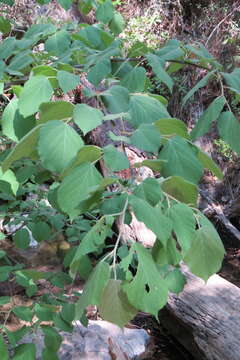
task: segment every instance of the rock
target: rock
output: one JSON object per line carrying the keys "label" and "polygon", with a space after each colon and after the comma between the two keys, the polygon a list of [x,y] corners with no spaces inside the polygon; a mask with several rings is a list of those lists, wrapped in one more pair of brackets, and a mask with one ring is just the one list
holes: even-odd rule
{"label": "rock", "polygon": [[[121,354],[123,355],[114,358],[120,360],[128,360],[132,359],[137,360],[140,355],[146,351],[146,347],[149,340],[149,336],[145,330],[139,329],[119,328],[118,326],[106,321],[90,321],[88,326],[86,329],[78,320],[74,324],[74,329],[72,333],[70,333],[59,331],[63,339],[58,355],[60,360],[76,360],[80,359],[85,360],[110,360],[114,359],[113,354]],[[41,360],[41,354],[44,347],[44,336],[41,330],[39,329],[36,334],[26,334],[21,341],[21,343],[35,343],[37,348],[37,360]]]}

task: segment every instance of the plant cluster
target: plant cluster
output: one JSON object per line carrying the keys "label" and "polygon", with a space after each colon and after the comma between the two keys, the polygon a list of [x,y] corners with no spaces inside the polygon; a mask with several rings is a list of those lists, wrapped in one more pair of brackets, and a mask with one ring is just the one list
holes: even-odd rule
{"label": "plant cluster", "polygon": [[[206,280],[220,268],[224,253],[223,245],[213,225],[197,208],[198,185],[205,167],[221,180],[222,172],[209,156],[193,143],[196,139],[208,132],[213,123],[217,124],[220,137],[236,152],[240,153],[240,126],[225,96],[226,90],[234,95],[240,93],[240,74],[238,68],[230,73],[224,73],[222,67],[203,46],[194,47],[172,39],[162,47],[152,51],[144,43],[136,41],[127,49],[119,35],[124,28],[124,19],[115,10],[111,1],[82,0],[80,4],[81,11],[86,14],[94,8],[97,21],[94,25],[56,27],[52,24],[37,24],[30,27],[19,40],[11,35],[11,23],[0,16],[0,30],[5,36],[0,45],[0,95],[8,101],[1,118],[1,139],[8,142],[1,154],[0,186],[1,216],[5,224],[17,226],[11,235],[15,246],[26,251],[31,244],[29,229],[38,243],[52,239],[57,232],[64,234],[70,246],[63,260],[63,272],[45,272],[13,262],[6,251],[0,250],[0,283],[12,278],[25,289],[26,295],[32,299],[32,306],[12,306],[11,311],[26,324],[18,332],[9,332],[6,320],[0,331],[6,334],[15,351],[14,359],[35,359],[35,344],[16,345],[20,338],[28,332],[40,327],[45,335],[45,347],[41,359],[55,359],[62,340],[57,330],[72,331],[72,322],[77,319],[86,324],[86,307],[95,304],[103,318],[123,327],[139,310],[152,314],[157,318],[159,309],[166,304],[169,292],[181,293],[186,281],[180,267],[182,260],[194,274]],[[219,93],[203,113],[190,133],[182,120],[171,117],[167,109],[167,98],[147,91],[151,86],[149,71],[172,92],[174,83],[172,75],[186,66],[202,68],[205,76],[183,97],[182,106],[211,80],[219,84]],[[108,133],[113,143],[102,148],[84,143],[86,135],[106,122],[122,119],[122,136]],[[133,215],[156,235],[154,247],[150,249],[124,236],[122,225],[131,223]],[[64,100],[52,101],[55,93],[67,94],[80,85],[86,99],[95,99],[99,106],[93,107],[85,103],[74,104]],[[123,151],[115,146],[116,143],[125,146],[131,145],[146,153],[146,160],[133,165]],[[74,301],[70,302],[65,286],[73,284],[79,276],[87,281],[82,293],[74,292]],[[36,298],[39,279],[44,279],[60,289],[58,294],[48,293]],[[157,175],[139,183],[134,168],[149,167]],[[0,334],[0,348],[2,359],[8,359],[7,349]],[[0,306],[13,302],[10,296],[0,296]],[[99,170],[99,161],[103,162],[109,173],[105,176]],[[126,134],[124,125],[127,120],[133,130]],[[70,0],[58,0],[67,9],[71,4]],[[91,83],[91,87],[84,86],[84,76]],[[121,171],[130,171],[127,179],[121,175]],[[2,232],[1,241],[7,236]]]}

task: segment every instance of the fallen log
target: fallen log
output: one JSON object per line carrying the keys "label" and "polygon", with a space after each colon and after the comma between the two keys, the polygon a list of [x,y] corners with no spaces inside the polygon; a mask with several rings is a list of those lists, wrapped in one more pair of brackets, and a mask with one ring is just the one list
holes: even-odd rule
{"label": "fallen log", "polygon": [[187,278],[187,284],[182,293],[178,295],[170,294],[167,306],[160,312],[159,319],[163,326],[188,350],[192,353],[195,359],[202,360],[240,360],[240,331],[239,327],[240,321],[240,289],[226,280],[217,275],[213,275],[205,285],[204,281],[188,272],[184,267],[184,272]]}

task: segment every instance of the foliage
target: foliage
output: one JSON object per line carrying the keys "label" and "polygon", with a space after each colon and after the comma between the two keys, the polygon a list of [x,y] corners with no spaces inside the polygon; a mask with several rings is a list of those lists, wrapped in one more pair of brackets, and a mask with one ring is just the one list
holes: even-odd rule
{"label": "foliage", "polygon": [[[3,249],[0,253],[0,282],[13,277],[26,291],[27,296],[32,297],[37,293],[38,280],[44,279],[60,289],[57,296],[50,293],[42,296],[29,307],[12,307],[13,314],[28,323],[17,333],[10,333],[4,323],[1,327],[15,348],[15,358],[34,358],[36,349],[32,344],[17,345],[18,340],[29,330],[41,327],[45,336],[44,358],[54,358],[62,340],[56,329],[72,332],[72,320],[80,319],[86,325],[86,306],[97,305],[103,317],[123,327],[138,311],[148,312],[157,317],[159,309],[167,303],[168,291],[181,292],[186,282],[179,266],[183,260],[195,274],[206,280],[220,268],[224,253],[224,249],[216,230],[197,208],[198,184],[206,167],[221,179],[223,175],[215,163],[194,144],[194,140],[208,132],[212,124],[216,122],[221,138],[239,154],[239,124],[227,100],[226,85],[233,94],[239,94],[240,82],[238,69],[230,73],[223,72],[222,67],[203,46],[193,47],[172,39],[160,48],[153,51],[137,40],[128,50],[119,36],[125,25],[121,15],[114,10],[111,1],[85,0],[81,2],[81,11],[86,14],[94,7],[98,24],[79,26],[75,29],[64,25],[60,28],[52,24],[37,24],[30,27],[21,39],[6,36],[0,45],[0,82],[3,96],[14,94],[5,108],[1,119],[2,139],[10,142],[11,146],[4,145],[1,155],[0,190],[1,215],[17,248],[26,250],[31,245],[29,229],[37,242],[51,241],[57,232],[62,233],[71,245],[63,260],[64,272],[41,272],[14,262]],[[187,65],[202,68],[204,76],[182,100],[182,107],[202,87],[213,81],[218,85],[219,93],[202,115],[190,134],[183,120],[172,118],[167,109],[167,99],[157,94],[147,92],[153,87],[147,69],[171,92],[174,84],[172,74]],[[122,119],[122,134],[120,138],[112,133],[108,134],[114,143],[101,148],[86,144],[86,135],[105,122]],[[156,235],[155,245],[150,249],[123,236],[121,225],[131,223],[132,214]],[[147,159],[140,165],[153,169],[156,178],[147,178],[139,184],[135,169],[121,149],[126,144],[131,144],[146,152]],[[66,101],[53,101],[53,95],[67,93],[79,86],[89,103],[76,105]],[[75,293],[76,302],[70,303],[64,285],[72,284],[78,275],[87,281],[83,293]],[[108,175],[103,176],[98,169],[100,159],[108,169]],[[11,24],[1,21],[1,27],[7,35]],[[14,302],[10,297],[0,297],[0,304]],[[134,128],[130,134],[125,131],[125,120]],[[1,354],[7,353],[0,337]],[[83,80],[84,76],[92,83],[88,88]],[[60,1],[66,9],[72,2]],[[129,171],[130,177],[122,176],[125,171]],[[44,50],[36,52],[40,43]],[[11,234],[12,224],[18,227]],[[95,100],[96,107],[91,106],[91,99]],[[118,234],[114,223],[120,224]]]}

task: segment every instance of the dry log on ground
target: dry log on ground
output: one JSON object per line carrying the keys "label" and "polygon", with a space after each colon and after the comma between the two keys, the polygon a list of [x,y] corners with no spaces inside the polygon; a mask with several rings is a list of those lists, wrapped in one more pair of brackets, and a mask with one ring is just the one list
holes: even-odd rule
{"label": "dry log on ground", "polygon": [[207,284],[202,280],[191,274],[184,268],[185,274],[188,280],[183,292],[179,296],[171,294],[167,305],[160,313],[159,319],[162,323],[177,340],[191,352],[196,360],[240,360],[240,330],[239,326],[240,322],[240,289],[226,280],[217,275],[213,275],[208,281]]}

